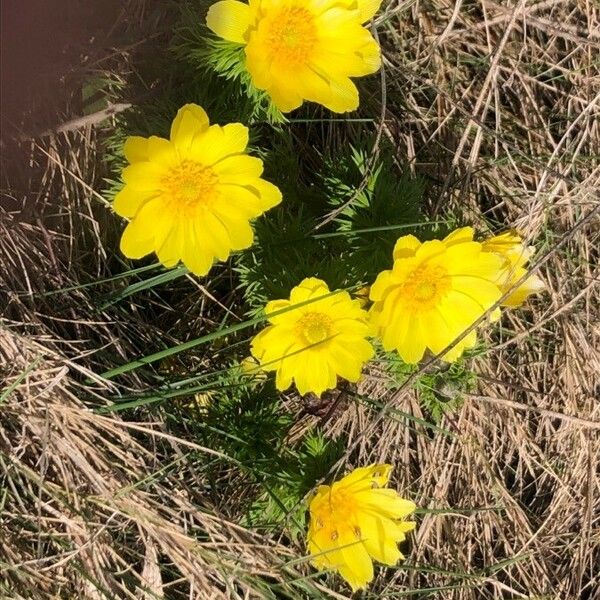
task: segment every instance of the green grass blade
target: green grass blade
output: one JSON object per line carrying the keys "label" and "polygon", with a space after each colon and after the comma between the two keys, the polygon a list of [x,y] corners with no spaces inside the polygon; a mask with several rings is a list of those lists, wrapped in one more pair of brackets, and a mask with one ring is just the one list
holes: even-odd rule
{"label": "green grass blade", "polygon": [[39,365],[43,358],[39,357],[32,361],[28,366],[17,378],[17,379],[0,394],[0,406],[4,403],[8,397],[27,376],[33,370]]}
{"label": "green grass blade", "polygon": [[38,294],[35,296],[46,297],[92,287],[119,280],[135,275],[154,270],[162,266],[160,263],[153,264],[129,270],[111,277],[87,283],[58,289]]}
{"label": "green grass blade", "polygon": [[185,266],[180,266],[145,280],[131,284],[118,292],[112,298],[101,305],[99,310],[104,310],[109,307],[134,294],[177,279],[184,276],[190,272]]}
{"label": "green grass blade", "polygon": [[375,233],[385,231],[390,231],[406,229],[421,228],[434,225],[447,224],[450,222],[446,220],[441,220],[437,221],[431,221],[418,223],[398,224],[349,230],[345,231],[341,231],[319,234],[308,236],[315,239],[324,239],[351,235],[367,233]]}

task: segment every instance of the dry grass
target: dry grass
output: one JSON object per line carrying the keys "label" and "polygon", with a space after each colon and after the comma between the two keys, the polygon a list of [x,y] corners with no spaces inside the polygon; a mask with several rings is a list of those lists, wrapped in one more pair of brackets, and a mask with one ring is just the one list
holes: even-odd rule
{"label": "dry grass", "polygon": [[[496,3],[393,2],[377,20],[385,57],[385,81],[388,91],[403,90],[403,105],[385,104],[381,132],[396,146],[399,160],[433,182],[431,217],[450,207],[467,221],[516,226],[541,247],[540,271],[549,291],[523,310],[505,315],[500,332],[490,334],[486,355],[476,363],[481,376],[477,392],[441,424],[450,434],[436,433],[404,419],[395,410],[423,417],[415,391],[405,389],[390,395],[375,374],[364,383],[362,392],[385,404],[385,412],[350,402],[325,422],[331,436],[344,431],[353,443],[352,463],[382,459],[396,464],[397,486],[430,511],[423,514],[405,568],[381,571],[370,597],[397,598],[407,589],[432,589],[430,597],[463,600],[514,598],[561,599],[600,598],[600,407],[600,310],[597,263],[600,240],[600,9],[586,0]],[[0,375],[6,384],[0,400],[0,474],[2,478],[0,538],[0,591],[8,598],[180,598],[348,597],[335,580],[295,588],[283,583],[311,570],[285,565],[304,549],[246,531],[225,514],[235,514],[235,499],[215,501],[201,468],[214,452],[172,432],[166,423],[151,414],[140,424],[93,413],[87,406],[101,404],[110,389],[93,374],[101,372],[107,352],[129,361],[162,337],[166,345],[182,341],[178,319],[157,300],[143,311],[133,303],[100,311],[89,288],[78,288],[71,296],[39,296],[46,290],[78,285],[111,275],[117,227],[97,191],[102,172],[95,130],[90,126],[20,145],[21,168],[5,172],[0,216],[0,280],[3,316],[0,338]],[[212,317],[204,299],[184,308],[209,329]],[[141,2],[133,2],[135,22],[156,25],[156,16]],[[295,427],[300,432],[319,418],[303,416]],[[93,398],[85,378],[96,379]],[[298,400],[290,398],[285,406],[296,411]]]}

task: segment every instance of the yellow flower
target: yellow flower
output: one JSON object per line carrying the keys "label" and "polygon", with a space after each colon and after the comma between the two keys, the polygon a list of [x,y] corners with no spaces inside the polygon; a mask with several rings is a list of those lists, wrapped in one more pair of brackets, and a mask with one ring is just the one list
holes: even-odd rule
{"label": "yellow flower", "polygon": [[238,123],[210,126],[205,110],[194,104],[189,104],[180,109],[171,127],[170,140],[154,136],[147,138],[136,136],[128,138],[123,149],[130,165],[123,170],[124,189],[117,194],[113,206],[116,213],[131,220],[122,234],[120,248],[126,257],[137,259],[155,251],[163,266],[172,267],[181,261],[196,275],[206,275],[215,260],[226,260],[231,251],[247,248],[253,243],[253,233],[249,221],[281,202],[281,193],[274,185],[260,178],[263,170],[262,160],[244,154],[248,141],[248,128]]}
{"label": "yellow flower", "polygon": [[[527,271],[525,266],[534,252],[534,248],[525,246],[519,234],[515,230],[511,230],[483,241],[483,247],[484,251],[498,254],[505,260],[505,265],[499,277],[499,283],[503,294],[510,290],[516,282],[526,275]],[[540,292],[546,288],[540,277],[534,274],[527,278],[522,284],[517,287],[502,304],[508,307],[518,307],[526,300],[529,295]]]}
{"label": "yellow flower", "polygon": [[359,104],[358,90],[350,78],[363,76],[377,72],[381,63],[379,46],[369,31],[362,25],[374,16],[383,0],[250,0],[249,4],[233,0],[223,0],[210,7],[207,17],[207,25],[219,37],[244,45],[247,70],[255,87],[267,92],[276,106],[285,113],[299,107],[306,100],[319,103],[337,113],[355,110]]}
{"label": "yellow flower", "polygon": [[415,528],[415,522],[403,520],[417,508],[414,503],[399,496],[395,490],[386,489],[392,467],[385,464],[375,464],[370,466],[356,469],[339,481],[330,486],[320,486],[310,504],[310,523],[307,538],[308,549],[312,556],[312,562],[317,568],[335,570],[348,582],[354,591],[367,585],[373,578],[373,568],[372,559],[391,566],[404,558],[396,544],[405,540],[405,534]]}
{"label": "yellow flower", "polygon": [[[481,243],[473,241],[473,228],[467,227],[455,231],[444,239],[421,242],[412,235],[401,237],[395,244],[393,269],[380,273],[371,289],[370,297],[374,302],[371,311],[372,320],[381,338],[385,350],[396,349],[406,363],[418,363],[422,358],[427,348],[437,355],[480,318],[501,296],[501,291],[496,282],[505,262],[498,255],[484,251]],[[454,361],[467,349],[476,344],[476,334],[474,330],[441,357],[447,361]]]}
{"label": "yellow flower", "polygon": [[[251,353],[260,362],[263,369],[276,372],[276,388],[285,391],[294,381],[300,394],[311,392],[319,396],[326,390],[336,388],[338,375],[352,382],[359,381],[364,363],[374,356],[373,348],[366,338],[370,331],[366,311],[362,310],[358,300],[352,300],[348,292],[340,291],[332,295],[325,282],[315,278],[308,278],[292,289],[289,300],[276,300],[268,303],[265,310],[270,325],[255,337],[251,345]],[[322,298],[277,315],[269,316],[277,311],[317,298]]]}

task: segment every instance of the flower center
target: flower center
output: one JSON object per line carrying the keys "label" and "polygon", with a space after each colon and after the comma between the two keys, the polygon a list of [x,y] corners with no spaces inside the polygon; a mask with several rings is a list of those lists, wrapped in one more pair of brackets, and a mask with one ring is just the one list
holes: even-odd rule
{"label": "flower center", "polygon": [[282,9],[273,15],[268,27],[266,40],[275,63],[297,66],[307,63],[317,40],[317,30],[314,17],[307,9],[300,7],[288,7]]}
{"label": "flower center", "polygon": [[297,330],[301,338],[309,345],[317,344],[325,340],[330,337],[332,330],[332,322],[331,318],[324,314],[315,312],[306,314],[298,321]]}
{"label": "flower center", "polygon": [[450,280],[448,276],[447,270],[440,266],[424,265],[414,270],[409,276],[403,286],[403,294],[413,306],[426,305],[432,306],[436,304],[445,294],[450,288]]}
{"label": "flower center", "polygon": [[215,198],[215,187],[219,179],[212,169],[194,161],[184,160],[178,165],[170,169],[163,179],[162,184],[163,189],[180,209],[187,210],[193,209],[200,205],[210,204]]}
{"label": "flower center", "polygon": [[332,542],[336,540],[340,532],[349,529],[357,539],[361,539],[361,532],[358,526],[356,517],[357,507],[356,501],[352,494],[342,489],[339,489],[334,491],[330,491],[323,499],[319,506],[314,508],[314,514],[316,529],[325,529]]}

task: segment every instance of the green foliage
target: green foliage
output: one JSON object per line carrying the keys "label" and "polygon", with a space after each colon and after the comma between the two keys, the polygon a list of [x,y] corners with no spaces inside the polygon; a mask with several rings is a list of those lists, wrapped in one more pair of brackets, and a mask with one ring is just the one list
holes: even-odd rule
{"label": "green foliage", "polygon": [[250,250],[242,254],[237,263],[244,294],[253,314],[261,310],[268,300],[288,297],[291,289],[306,277],[318,277],[327,282],[331,289],[343,288],[351,283],[345,271],[339,266],[332,251],[337,244],[318,239],[306,234],[315,226],[313,221],[304,209],[295,214],[285,206],[272,211],[267,217],[262,218],[255,223],[255,232],[258,243]]}
{"label": "green foliage", "polygon": [[184,419],[200,443],[221,453],[226,459],[216,461],[212,466],[214,478],[224,469],[229,470],[234,462],[257,489],[256,497],[248,506],[242,522],[247,526],[267,530],[280,530],[284,528],[294,539],[304,532],[305,498],[317,481],[323,478],[343,453],[345,446],[342,440],[329,440],[319,431],[310,431],[297,446],[290,445],[287,438],[294,421],[293,415],[282,409],[280,397],[274,388],[272,380],[245,375],[240,367],[221,370],[209,392],[184,397],[179,403],[180,411],[171,415],[174,427]]}
{"label": "green foliage", "polygon": [[180,402],[181,414],[175,415],[175,419],[187,418],[188,425],[203,444],[214,449],[231,458],[243,468],[261,470],[264,464],[267,470],[275,462],[284,445],[284,440],[293,421],[291,415],[281,409],[280,397],[274,387],[272,378],[250,377],[242,371],[237,358],[218,371],[216,362],[212,366],[212,372],[206,376],[200,375],[200,383],[206,388],[199,394],[187,396]]}
{"label": "green foliage", "polygon": [[[323,161],[322,170],[307,183],[308,176],[302,172],[291,139],[287,139],[268,155],[268,172],[284,174],[278,182],[285,197],[281,206],[269,212],[255,223],[256,242],[253,247],[238,258],[237,267],[247,301],[253,314],[259,311],[267,300],[287,297],[290,290],[304,278],[312,276],[324,279],[331,289],[353,288],[372,283],[380,271],[391,266],[393,244],[401,235],[422,230],[419,206],[423,192],[420,182],[399,173],[390,156],[385,154],[369,169],[366,148],[350,148],[349,155]],[[322,228],[317,228],[331,210],[341,206],[345,207],[335,219]]]}
{"label": "green foliage", "polygon": [[424,188],[420,180],[412,178],[408,173],[399,173],[390,151],[385,148],[377,161],[372,162],[366,144],[362,147],[351,147],[347,156],[328,159],[323,175],[324,188],[329,204],[335,209],[341,210],[335,221],[337,230],[345,235],[344,241],[351,250],[346,266],[355,281],[372,282],[380,271],[391,267],[393,247],[398,237],[412,232],[423,238],[422,216],[419,209]]}
{"label": "green foliage", "polygon": [[[423,409],[428,413],[434,423],[439,424],[444,416],[455,412],[462,407],[465,393],[470,393],[475,389],[477,381],[477,374],[470,369],[471,359],[480,351],[476,349],[465,353],[460,359],[452,363],[436,363],[431,369],[419,374],[413,385]],[[415,373],[419,371],[419,365],[411,365],[404,362],[396,352],[385,352],[386,369],[392,380],[391,385],[392,389],[400,387]]]}

